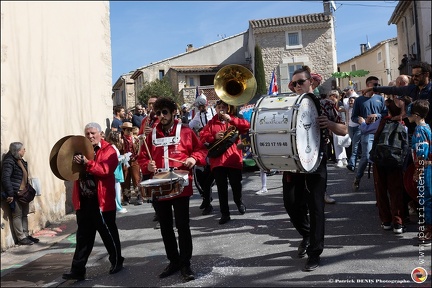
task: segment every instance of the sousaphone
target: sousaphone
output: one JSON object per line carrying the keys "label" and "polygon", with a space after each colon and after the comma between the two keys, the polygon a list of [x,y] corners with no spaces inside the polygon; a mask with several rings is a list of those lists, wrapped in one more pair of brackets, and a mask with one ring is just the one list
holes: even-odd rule
{"label": "sousaphone", "polygon": [[223,67],[219,70],[215,76],[214,81],[214,88],[217,95],[222,101],[230,105],[239,106],[247,103],[255,96],[257,88],[257,83],[255,78],[251,71],[243,66],[235,64],[231,64]]}
{"label": "sousaphone", "polygon": [[94,151],[92,143],[86,137],[78,135],[77,136],[69,135],[71,136],[66,136],[60,139],[53,147],[50,154],[50,166],[52,171],[55,176],[62,180],[67,181],[73,181],[78,180],[79,174],[85,171],[85,166],[83,165],[74,163],[73,160],[74,155],[79,154],[84,155],[87,159],[92,160],[94,159]]}

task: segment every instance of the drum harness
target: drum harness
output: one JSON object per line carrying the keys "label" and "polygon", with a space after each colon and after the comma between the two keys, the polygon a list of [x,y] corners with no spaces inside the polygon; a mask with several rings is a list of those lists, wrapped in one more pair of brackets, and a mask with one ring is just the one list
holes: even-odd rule
{"label": "drum harness", "polygon": [[152,134],[152,142],[155,147],[159,147],[163,146],[164,150],[164,168],[162,168],[158,169],[158,172],[165,172],[170,171],[169,164],[169,156],[168,154],[170,145],[177,145],[180,141],[180,135],[182,123],[179,121],[177,124],[176,132],[175,136],[168,137],[156,138],[156,129],[153,129]]}

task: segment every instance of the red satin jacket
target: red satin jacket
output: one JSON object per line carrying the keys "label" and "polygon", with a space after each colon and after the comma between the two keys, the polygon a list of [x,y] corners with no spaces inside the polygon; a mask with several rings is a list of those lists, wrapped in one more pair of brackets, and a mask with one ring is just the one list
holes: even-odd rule
{"label": "red satin jacket", "polygon": [[[199,140],[195,133],[186,125],[182,125],[180,133],[180,140],[178,144],[168,146],[168,157],[182,161],[186,160],[187,158],[192,157],[196,160],[196,165],[204,166],[206,162],[207,149],[205,147]],[[164,146],[154,146],[152,137],[153,137],[151,132],[145,140],[152,158],[156,163],[156,168],[165,168],[164,164]],[[155,175],[148,170],[148,163],[150,162],[150,158],[146,150],[142,147],[141,152],[138,156],[138,161],[142,172],[141,173]],[[192,170],[189,170],[188,181],[189,179],[189,185],[184,187],[182,193],[172,197],[159,199],[159,201],[167,200],[179,197],[187,197],[193,194],[192,184],[193,180],[193,175]],[[182,163],[175,161],[169,160],[169,167],[166,168],[174,167],[180,170],[188,170]],[[165,136],[162,129],[162,125],[159,123],[155,126],[156,132],[156,137],[157,139],[166,137]],[[179,120],[175,119],[173,128],[167,137],[176,136],[177,124]]]}
{"label": "red satin jacket", "polygon": [[[215,136],[219,131],[226,131],[229,126],[231,125],[235,126],[238,130],[240,135],[248,132],[250,128],[250,124],[247,120],[238,118],[238,117],[231,115],[231,121],[228,123],[222,123],[219,119],[219,115],[215,115],[200,132],[200,139],[202,143],[209,143],[211,144],[216,141]],[[211,170],[212,169],[220,166],[238,169],[243,169],[243,159],[242,150],[237,148],[237,144],[241,143],[239,137],[235,143],[222,155],[216,158],[209,158]]]}
{"label": "red satin jacket", "polygon": [[[94,160],[89,160],[86,166],[86,171],[94,175],[97,182],[98,198],[100,208],[102,212],[116,210],[116,206],[115,199],[116,195],[115,188],[115,181],[114,172],[118,164],[118,158],[115,149],[107,142],[101,139],[101,147],[97,152]],[[80,209],[79,184],[79,180],[74,181],[72,200],[75,211]]]}

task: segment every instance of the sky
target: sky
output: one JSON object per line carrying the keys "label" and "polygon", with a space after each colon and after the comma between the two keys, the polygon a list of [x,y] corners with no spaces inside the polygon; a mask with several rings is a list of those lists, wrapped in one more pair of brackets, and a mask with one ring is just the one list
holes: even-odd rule
{"label": "sky", "polygon": [[[121,75],[158,61],[172,57],[185,52],[188,44],[192,44],[196,48],[211,44],[222,39],[247,31],[250,20],[255,20],[300,15],[323,12],[323,1],[311,1],[110,1],[110,8],[113,85]],[[340,63],[360,54],[360,44],[369,42],[373,46],[381,41],[393,38],[397,36],[396,24],[387,25],[398,1],[334,1],[336,8],[334,12],[337,56],[337,62]]]}

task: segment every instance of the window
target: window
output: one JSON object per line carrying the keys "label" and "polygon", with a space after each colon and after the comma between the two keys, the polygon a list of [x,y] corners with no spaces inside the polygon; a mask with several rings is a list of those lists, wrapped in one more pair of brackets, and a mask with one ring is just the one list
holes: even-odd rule
{"label": "window", "polygon": [[289,79],[292,79],[293,73],[297,70],[301,68],[302,68],[303,64],[288,64],[288,69]]}
{"label": "window", "polygon": [[377,53],[377,60],[378,64],[380,62],[382,62],[382,52],[381,51]]}
{"label": "window", "polygon": [[189,86],[195,86],[195,82],[193,77],[188,77],[189,79]]}
{"label": "window", "polygon": [[165,74],[164,75],[164,70],[159,70],[159,80],[162,80]]}
{"label": "window", "polygon": [[351,67],[351,71],[356,71],[356,64],[352,64]]}
{"label": "window", "polygon": [[302,41],[301,32],[299,31],[292,31],[290,32],[286,32],[286,48],[289,49],[295,49],[302,48]]}

